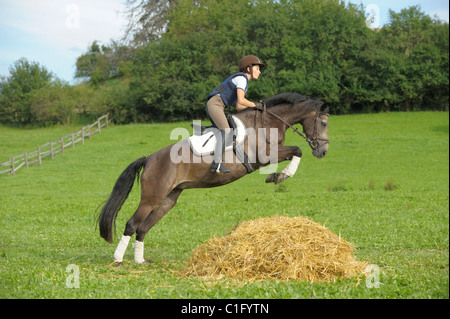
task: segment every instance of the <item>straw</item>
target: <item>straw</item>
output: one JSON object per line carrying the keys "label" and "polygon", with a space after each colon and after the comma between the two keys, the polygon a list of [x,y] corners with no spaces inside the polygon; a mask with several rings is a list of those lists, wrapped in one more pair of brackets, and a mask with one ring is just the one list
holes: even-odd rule
{"label": "straw", "polygon": [[292,279],[311,282],[336,280],[338,278],[347,278],[361,276],[368,263],[359,261],[354,257],[355,250],[353,245],[330,231],[325,227],[304,217],[291,217],[277,216],[268,218],[262,218],[243,222],[228,235],[219,238],[214,237],[196,248],[183,271],[183,275],[191,277],[199,277],[212,279],[229,278],[238,278],[246,281],[279,280],[287,281]]}

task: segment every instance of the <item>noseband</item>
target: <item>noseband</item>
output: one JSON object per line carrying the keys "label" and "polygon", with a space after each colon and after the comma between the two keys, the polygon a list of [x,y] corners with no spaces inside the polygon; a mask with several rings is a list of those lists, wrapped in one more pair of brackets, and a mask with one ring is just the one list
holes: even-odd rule
{"label": "noseband", "polygon": [[[294,127],[282,118],[276,114],[266,109],[266,104],[262,102],[263,108],[262,113],[263,119],[262,123],[264,126],[264,113],[268,112],[267,113],[275,117],[281,121],[289,127],[296,133],[307,141],[310,146],[313,150],[316,150],[320,145],[319,141],[324,141],[326,145],[328,142],[329,144],[329,139],[325,138],[319,137],[317,133],[317,120],[321,114],[320,111],[317,111],[313,121],[314,121],[314,127],[312,136],[309,136],[306,132],[302,132],[306,134],[303,134],[300,132]],[[326,113],[325,113],[322,113],[328,116],[330,115]],[[267,140],[266,138],[266,142],[268,142]]]}
{"label": "noseband", "polygon": [[[301,134],[303,138],[307,141],[313,150],[317,149],[320,146],[319,141],[321,141],[325,142],[325,144],[329,143],[329,139],[319,137],[317,133],[317,120],[321,114],[320,111],[317,111],[313,121],[314,121],[313,137],[309,137],[307,134],[306,137]],[[322,113],[324,114],[328,116],[330,115],[327,113]]]}

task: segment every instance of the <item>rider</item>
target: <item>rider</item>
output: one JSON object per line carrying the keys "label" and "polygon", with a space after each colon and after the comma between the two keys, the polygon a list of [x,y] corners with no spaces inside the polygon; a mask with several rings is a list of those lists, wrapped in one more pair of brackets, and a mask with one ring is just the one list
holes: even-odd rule
{"label": "rider", "polygon": [[222,160],[225,147],[225,137],[228,136],[231,130],[224,112],[225,108],[228,108],[236,103],[236,109],[238,112],[250,107],[261,107],[260,103],[255,103],[244,98],[248,88],[248,81],[253,79],[257,80],[262,70],[265,66],[256,56],[249,55],[242,58],[239,63],[239,72],[232,75],[207,96],[208,101],[206,108],[207,114],[211,121],[220,131],[220,139],[217,139],[216,147],[214,155],[214,160],[211,167],[211,172],[224,173],[231,172],[223,165]]}

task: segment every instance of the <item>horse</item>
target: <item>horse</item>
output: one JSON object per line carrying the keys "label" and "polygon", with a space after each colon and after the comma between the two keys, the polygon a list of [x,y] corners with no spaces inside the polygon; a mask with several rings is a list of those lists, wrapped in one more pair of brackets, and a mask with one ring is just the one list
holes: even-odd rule
{"label": "horse", "polygon": [[[144,238],[149,230],[166,214],[174,207],[182,191],[186,189],[218,187],[235,181],[252,172],[271,163],[277,163],[288,160],[292,161],[281,172],[269,174],[265,183],[281,183],[295,173],[302,156],[302,150],[297,146],[284,146],[286,129],[291,128],[308,142],[314,157],[321,159],[328,153],[328,108],[321,110],[323,103],[320,99],[312,99],[296,93],[282,93],[262,101],[263,109],[248,108],[234,115],[243,122],[248,131],[252,128],[252,136],[249,135],[243,144],[247,157],[252,159],[245,167],[232,150],[226,151],[223,158],[233,159],[225,162],[231,173],[221,174],[210,171],[213,154],[199,157],[191,151],[187,139],[182,140],[132,162],[119,176],[108,199],[102,208],[98,218],[100,236],[112,244],[116,217],[136,181],[140,180],[141,189],[140,202],[135,212],[127,222],[124,231],[113,256],[115,264],[121,265],[131,237],[136,234],[134,249],[134,261],[138,264],[146,263],[144,256]],[[185,153],[184,160],[173,160],[173,154],[179,154],[183,149]],[[296,124],[302,124],[304,135],[292,126]]]}

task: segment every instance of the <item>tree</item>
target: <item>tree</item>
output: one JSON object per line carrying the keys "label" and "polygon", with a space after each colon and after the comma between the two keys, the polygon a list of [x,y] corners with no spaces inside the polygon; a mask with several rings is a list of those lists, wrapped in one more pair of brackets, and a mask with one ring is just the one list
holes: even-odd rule
{"label": "tree", "polygon": [[178,0],[169,0],[165,1],[157,0],[126,0],[125,4],[128,9],[126,13],[128,20],[128,25],[125,34],[124,39],[128,39],[131,46],[136,47],[144,45],[158,38],[165,30],[168,20],[168,14],[176,7]]}
{"label": "tree", "polygon": [[347,69],[358,57],[358,52],[364,45],[365,36],[370,30],[365,25],[364,15],[355,8],[348,8],[340,1],[261,1],[231,0],[217,1],[207,0],[196,3],[188,0],[180,0],[168,16],[166,31],[159,39],[142,48],[135,56],[131,89],[136,100],[135,105],[152,119],[163,118],[192,117],[194,113],[204,115],[204,106],[207,94],[230,74],[238,71],[237,64],[241,57],[248,54],[258,55],[268,65],[260,79],[252,84],[247,94],[248,99],[256,101],[284,91],[293,91],[322,99],[339,107],[339,112],[348,111],[352,103],[351,96],[345,97],[348,101],[343,107],[341,101],[344,94],[350,95],[343,83],[346,78]]}
{"label": "tree", "polygon": [[124,74],[121,69],[127,67],[126,63],[131,55],[131,50],[127,47],[112,39],[109,45],[101,45],[95,40],[90,46],[87,52],[78,57],[76,63],[76,72],[75,77],[90,81],[93,85],[97,85],[107,80]]}
{"label": "tree", "polygon": [[41,88],[49,84],[55,76],[37,62],[29,62],[26,58],[21,58],[12,65],[9,70],[10,74],[6,77],[2,77],[0,81],[0,118],[3,123],[22,124],[28,124],[32,122],[32,113],[30,107],[30,97],[33,91]]}
{"label": "tree", "polygon": [[[425,105],[426,101],[436,101],[434,94],[441,90],[438,96],[442,96],[441,103],[446,101],[447,108],[448,106],[448,73],[449,69],[448,62],[449,57],[448,48],[448,24],[446,25],[437,20],[434,20],[420,11],[420,6],[412,6],[397,13],[390,11],[390,23],[383,34],[391,39],[388,50],[393,50],[399,58],[397,69],[397,74],[398,78],[396,88],[399,94],[403,97],[402,105],[398,108],[408,110],[418,110],[438,106]],[[445,33],[447,42],[442,41],[445,37]]]}
{"label": "tree", "polygon": [[67,83],[59,80],[56,80],[30,93],[30,111],[33,117],[33,122],[37,124],[46,125],[59,123],[64,124],[70,124],[77,114],[77,108],[79,97],[75,93],[74,89]]}
{"label": "tree", "polygon": [[0,78],[0,121],[15,124],[68,122],[78,115],[97,116],[109,111],[119,123],[181,120],[206,117],[204,109],[207,95],[229,75],[238,71],[237,63],[246,54],[256,55],[267,64],[260,79],[251,83],[246,98],[257,101],[281,92],[293,91],[326,101],[334,113],[364,112],[398,110],[448,110],[449,82],[449,24],[429,17],[416,6],[390,13],[391,21],[380,29],[367,29],[363,8],[337,0],[195,0],[127,0],[130,18],[127,34],[130,40],[129,46],[115,40],[103,45],[95,40],[76,61],[76,76],[87,81],[74,87],[53,78],[52,74],[36,63],[21,59],[10,69],[10,76]]}
{"label": "tree", "polygon": [[396,13],[390,10],[390,23],[377,32],[372,33],[366,49],[360,52],[360,58],[359,62],[361,67],[360,83],[364,93],[357,97],[364,111],[413,110],[435,109],[448,110],[448,58],[448,24],[432,19],[423,13],[418,6],[413,6]]}
{"label": "tree", "polygon": [[430,18],[417,7],[410,7],[398,13],[391,12],[391,22],[380,29],[367,29],[364,8],[337,0],[318,1],[314,0],[204,0],[200,1],[180,0],[165,2],[149,0],[145,1],[128,1],[147,13],[144,20],[135,20],[138,25],[143,26],[146,19],[158,18],[144,9],[159,4],[167,10],[158,11],[164,22],[153,37],[146,37],[134,54],[130,70],[130,103],[135,108],[136,119],[143,121],[187,119],[204,116],[204,108],[207,94],[230,74],[238,71],[236,65],[241,57],[248,54],[258,55],[267,65],[259,80],[251,84],[247,96],[250,100],[257,101],[280,92],[293,91],[326,101],[334,113],[364,112],[398,110],[437,109],[448,110],[448,24]]}

